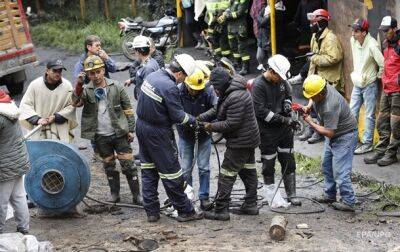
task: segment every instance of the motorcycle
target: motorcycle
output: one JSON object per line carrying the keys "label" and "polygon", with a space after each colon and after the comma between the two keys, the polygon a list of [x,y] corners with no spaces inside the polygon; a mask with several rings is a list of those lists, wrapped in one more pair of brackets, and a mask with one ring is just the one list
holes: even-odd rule
{"label": "motorcycle", "polygon": [[177,32],[178,28],[178,21],[176,17],[167,15],[158,20],[148,22],[143,20],[140,16],[134,19],[129,18],[122,18],[118,24],[120,31],[120,35],[122,38],[122,43],[121,45],[124,56],[131,60],[135,59],[131,52],[133,39],[138,35],[146,36],[152,38],[155,44],[156,48],[164,52],[169,47],[173,47],[177,46],[178,40],[178,36]]}

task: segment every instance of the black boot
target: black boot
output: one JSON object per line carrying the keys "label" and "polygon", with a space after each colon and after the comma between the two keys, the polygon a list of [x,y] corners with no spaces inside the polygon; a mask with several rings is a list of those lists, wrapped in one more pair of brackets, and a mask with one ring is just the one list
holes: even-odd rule
{"label": "black boot", "polygon": [[107,173],[107,177],[110,189],[111,196],[107,201],[112,203],[116,203],[120,202],[120,194],[119,196],[120,190],[120,175],[118,171],[112,171]]}
{"label": "black boot", "polygon": [[241,58],[235,58],[234,56],[233,61],[233,65],[236,71],[239,72],[241,69]]}
{"label": "black boot", "polygon": [[313,135],[313,131],[310,125],[307,124],[302,135],[300,135],[298,139],[301,141],[305,141],[309,139]]}
{"label": "black boot", "polygon": [[301,206],[301,202],[300,200],[296,198],[292,198],[292,197],[296,197],[296,179],[294,171],[293,173],[287,174],[284,177],[284,183],[285,189],[287,196],[288,201],[291,202],[292,205],[297,206]]}
{"label": "black boot", "polygon": [[251,204],[247,204],[245,201],[241,206],[240,208],[236,209],[232,209],[232,213],[240,215],[257,215],[259,214],[259,210],[256,202],[255,202]]}
{"label": "black boot", "polygon": [[235,182],[236,178],[236,176],[232,177],[223,175],[224,174],[219,174],[218,185],[218,193],[215,200],[215,206],[214,211],[207,211],[203,214],[206,219],[226,221],[230,220],[229,207],[230,197],[234,182]]}
{"label": "black boot", "polygon": [[397,163],[398,161],[396,154],[396,153],[393,154],[385,153],[385,155],[381,158],[378,160],[377,159],[377,164],[380,166],[386,166],[390,165],[394,163]]}
{"label": "black boot", "polygon": [[243,76],[248,74],[249,72],[249,60],[245,60],[247,61],[242,61],[242,67],[239,73],[238,74]]}
{"label": "black boot", "polygon": [[142,202],[140,194],[140,190],[139,181],[137,176],[127,175],[126,176],[126,177],[130,190],[132,194],[133,200],[133,204],[138,205],[142,205]]}
{"label": "black boot", "polygon": [[373,154],[364,158],[364,162],[367,164],[373,164],[378,163],[376,162],[384,156],[384,153],[382,153],[374,152]]}
{"label": "black boot", "polygon": [[208,211],[212,208],[213,204],[208,198],[204,199],[200,199],[200,209],[204,211]]}
{"label": "black boot", "polygon": [[236,214],[253,215],[258,215],[259,211],[257,205],[257,188],[258,184],[257,173],[256,169],[242,169],[239,173],[239,175],[243,182],[245,187],[246,192],[245,201],[241,206],[239,209],[234,209],[232,212]]}

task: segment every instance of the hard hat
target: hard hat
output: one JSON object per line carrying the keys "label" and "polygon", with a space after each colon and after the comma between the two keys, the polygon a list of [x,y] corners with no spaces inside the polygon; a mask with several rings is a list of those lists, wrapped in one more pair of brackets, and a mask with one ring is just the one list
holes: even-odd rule
{"label": "hard hat", "polygon": [[220,60],[221,66],[225,68],[229,71],[230,75],[232,76],[236,74],[236,71],[234,67],[232,62],[227,58],[226,57],[222,57]]}
{"label": "hard hat", "polygon": [[279,75],[282,79],[286,81],[290,76],[290,72],[289,72],[291,65],[287,58],[279,54],[276,54],[268,59],[268,64],[271,69]]}
{"label": "hard hat", "polygon": [[354,22],[351,26],[349,25],[354,31],[368,31],[369,27],[369,23],[368,23],[367,19],[363,18],[359,18],[354,21]]}
{"label": "hard hat", "polygon": [[196,90],[203,90],[205,87],[206,80],[203,72],[201,69],[196,69],[194,73],[192,75],[188,76],[185,78],[185,82],[191,89]]}
{"label": "hard hat", "polygon": [[192,75],[196,69],[196,63],[193,57],[187,54],[178,54],[180,55],[176,55],[174,58],[184,71],[187,76]]}
{"label": "hard hat", "polygon": [[200,60],[196,60],[196,66],[203,71],[203,72],[205,76],[205,78],[208,78],[210,76],[211,72],[210,67],[212,68],[213,67],[213,63],[209,61]]}
{"label": "hard hat", "polygon": [[133,49],[140,48],[150,48],[151,43],[148,37],[142,35],[138,35],[133,39],[132,46]]}
{"label": "hard hat", "polygon": [[318,9],[311,13],[306,14],[309,21],[316,22],[323,20],[329,21],[331,17],[328,11],[324,9]]}
{"label": "hard hat", "polygon": [[103,67],[104,67],[104,63],[102,59],[99,56],[95,55],[91,55],[87,57],[84,62],[84,71],[89,71]]}
{"label": "hard hat", "polygon": [[326,85],[326,80],[321,77],[318,75],[309,75],[305,80],[303,86],[303,94],[307,99],[313,97],[318,94],[323,90]]}

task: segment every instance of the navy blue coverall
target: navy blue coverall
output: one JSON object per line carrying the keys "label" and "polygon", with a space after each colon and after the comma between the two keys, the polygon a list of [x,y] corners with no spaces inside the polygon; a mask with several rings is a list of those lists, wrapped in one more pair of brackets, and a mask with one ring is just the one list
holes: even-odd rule
{"label": "navy blue coverall", "polygon": [[141,163],[143,205],[148,215],[153,216],[159,214],[160,210],[160,205],[158,197],[158,182],[160,177],[167,194],[178,214],[194,212],[194,208],[184,192],[184,181],[181,168],[178,159],[178,151],[172,126],[174,124],[195,124],[195,118],[184,112],[181,102],[178,88],[174,77],[169,69],[161,69],[148,75],[142,85],[137,107],[137,115],[136,132],[139,144],[139,152]]}

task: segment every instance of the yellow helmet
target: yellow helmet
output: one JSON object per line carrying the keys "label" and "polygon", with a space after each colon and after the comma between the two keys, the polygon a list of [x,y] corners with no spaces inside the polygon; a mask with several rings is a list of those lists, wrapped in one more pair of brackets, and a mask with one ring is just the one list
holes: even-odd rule
{"label": "yellow helmet", "polygon": [[99,56],[95,55],[91,55],[87,57],[84,62],[84,71],[89,71],[94,70],[99,68],[104,67],[104,63],[102,59]]}
{"label": "yellow helmet", "polygon": [[326,85],[326,80],[321,77],[318,75],[309,75],[305,80],[303,86],[303,93],[304,97],[309,98],[313,97],[318,94],[323,90]]}
{"label": "yellow helmet", "polygon": [[185,78],[185,82],[191,89],[196,90],[201,90],[205,88],[206,81],[205,78],[203,71],[199,70],[201,69],[196,69],[192,75],[188,76]]}

